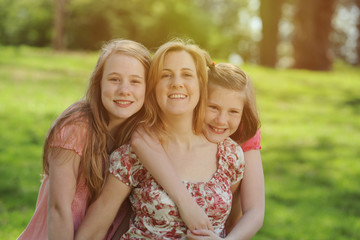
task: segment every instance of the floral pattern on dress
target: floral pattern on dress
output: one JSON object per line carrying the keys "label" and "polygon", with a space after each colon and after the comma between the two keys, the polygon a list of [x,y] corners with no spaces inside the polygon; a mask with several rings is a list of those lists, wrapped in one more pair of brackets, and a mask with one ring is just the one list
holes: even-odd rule
{"label": "floral pattern on dress", "polygon": [[[175,204],[163,189],[144,167],[135,154],[130,145],[127,144],[122,146],[113,152],[110,157],[110,173],[132,188],[130,195],[130,199],[134,213],[130,223],[130,227],[126,234],[123,235],[121,239],[186,239],[186,225],[182,220]],[[244,170],[244,159],[241,147],[228,137],[222,142],[218,144],[217,158],[218,160],[218,168],[210,180],[206,182],[197,182],[195,183],[183,180],[184,184],[195,200],[204,210],[208,216],[215,231],[219,235],[223,231],[225,222],[231,210],[232,194],[230,189],[231,185],[236,183],[242,179]]]}

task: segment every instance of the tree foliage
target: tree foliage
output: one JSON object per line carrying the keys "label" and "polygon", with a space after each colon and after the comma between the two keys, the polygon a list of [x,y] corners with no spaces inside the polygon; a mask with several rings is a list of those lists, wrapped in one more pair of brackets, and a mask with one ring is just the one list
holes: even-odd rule
{"label": "tree foliage", "polygon": [[[272,67],[277,66],[277,49],[281,50],[282,61],[294,58],[297,66],[312,69],[328,69],[331,65],[331,60],[326,60],[327,53],[331,47],[336,56],[343,56],[343,42],[348,40],[345,31],[337,29],[335,34],[330,35],[332,15],[327,15],[329,6],[336,1],[346,2],[354,5],[360,0],[278,0],[274,1],[262,0],[137,0],[127,1],[105,0],[0,0],[0,45],[13,45],[54,46],[58,48],[96,50],[106,41],[113,38],[120,38],[131,39],[142,43],[152,50],[173,37],[191,38],[202,47],[208,50],[213,57],[226,59],[233,53],[240,55],[245,61],[257,63]],[[66,3],[64,14],[58,14],[56,3]],[[277,39],[277,35],[284,36],[282,25],[290,26],[291,32],[286,32],[286,38]],[[283,3],[290,7],[297,14],[287,14],[285,9],[281,7]],[[323,63],[327,61],[328,67],[314,67],[315,61]],[[63,22],[55,20],[57,16],[63,16]],[[289,48],[284,49],[284,41]],[[294,41],[289,42],[292,36]],[[281,44],[278,48],[278,39]]]}
{"label": "tree foliage", "polygon": [[67,39],[69,48],[76,48],[97,49],[102,42],[112,38],[126,38],[141,42],[149,48],[153,48],[173,37],[179,37],[190,38],[203,47],[211,47],[211,42],[212,36],[220,35],[216,27],[207,13],[201,9],[192,0],[185,0],[181,1],[173,0],[164,1],[158,0],[141,0],[125,1],[115,5],[113,0],[105,0],[103,1],[72,1],[70,8],[70,15],[68,19]]}
{"label": "tree foliage", "polygon": [[43,46],[47,45],[51,42],[53,25],[52,18],[53,14],[52,7],[52,0],[16,0],[10,1],[4,0],[0,0],[0,44],[11,45],[15,45],[26,44],[36,46]]}

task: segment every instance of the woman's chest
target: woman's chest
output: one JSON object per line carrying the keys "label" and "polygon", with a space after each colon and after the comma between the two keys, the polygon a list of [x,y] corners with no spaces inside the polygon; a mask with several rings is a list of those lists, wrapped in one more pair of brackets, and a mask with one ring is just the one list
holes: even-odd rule
{"label": "woman's chest", "polygon": [[[175,204],[162,188],[157,183],[150,175],[148,178],[143,180],[137,187],[133,188],[130,198],[135,213],[138,218],[152,219],[152,225],[167,225],[185,227]],[[182,181],[198,205],[203,208],[215,228],[220,228],[222,229],[231,208],[232,196],[230,189],[230,183],[225,176],[219,173],[214,175],[210,181],[206,182],[201,182],[195,183],[184,181]]]}

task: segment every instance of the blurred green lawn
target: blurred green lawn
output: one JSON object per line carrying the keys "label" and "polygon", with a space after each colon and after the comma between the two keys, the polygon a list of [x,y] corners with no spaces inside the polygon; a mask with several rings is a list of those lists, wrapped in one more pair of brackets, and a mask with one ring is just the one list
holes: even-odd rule
{"label": "blurred green lawn", "polygon": [[[262,122],[262,155],[266,185],[266,212],[264,226],[253,239],[257,240],[268,239],[298,240],[329,239],[360,239],[360,92],[360,70],[337,61],[332,72],[313,72],[301,70],[275,70],[249,65],[242,67],[249,74],[256,86],[259,111]],[[0,47],[0,224],[0,239],[15,239],[26,226],[34,211],[42,168],[42,147],[46,133],[54,119],[69,105],[82,97],[87,86],[88,79],[96,63],[97,53],[74,52],[56,53],[49,49],[40,49],[25,47]]]}

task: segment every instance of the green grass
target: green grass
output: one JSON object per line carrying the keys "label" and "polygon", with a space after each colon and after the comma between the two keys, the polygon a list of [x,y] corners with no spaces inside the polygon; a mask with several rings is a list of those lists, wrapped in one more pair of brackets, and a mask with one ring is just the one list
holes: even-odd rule
{"label": "green grass", "polygon": [[[360,142],[360,80],[360,70],[337,61],[332,72],[314,72],[299,70],[275,70],[249,65],[242,66],[250,76],[256,86],[258,106],[262,122],[262,155],[266,185],[266,215],[263,227],[253,239],[258,240],[277,239],[281,240],[346,239],[360,239]],[[88,79],[95,65],[97,53],[72,52],[64,53],[56,53],[49,49],[0,47],[0,231],[0,239],[15,239],[26,226],[33,213],[40,184],[42,146],[48,129],[55,118],[69,105],[82,97],[87,86]]]}

